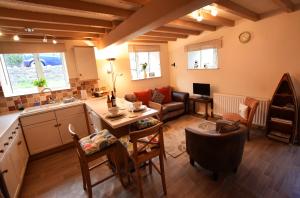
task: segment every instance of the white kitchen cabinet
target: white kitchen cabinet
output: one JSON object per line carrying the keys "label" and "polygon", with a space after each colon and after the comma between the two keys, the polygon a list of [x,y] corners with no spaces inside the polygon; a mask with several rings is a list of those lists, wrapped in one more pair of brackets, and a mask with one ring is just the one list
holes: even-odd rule
{"label": "white kitchen cabinet", "polygon": [[1,170],[5,183],[7,189],[10,197],[16,197],[17,190],[19,182],[18,181],[17,173],[15,170],[14,163],[11,156],[13,151],[13,150],[8,149],[1,160]]}
{"label": "white kitchen cabinet", "polygon": [[66,117],[64,119],[58,120],[59,129],[63,145],[64,144],[72,142],[72,138],[70,134],[69,135],[69,131],[68,127],[71,123],[74,127],[77,134],[80,138],[84,137],[88,135],[88,127],[87,129],[85,114],[84,113],[80,114],[77,114]]}
{"label": "white kitchen cabinet", "polygon": [[54,148],[59,146],[63,144],[61,140],[59,131],[57,127],[57,121],[55,120],[51,120],[49,121],[48,121],[31,125],[30,125],[23,127],[24,132],[28,147],[29,151],[31,155],[34,154]]}
{"label": "white kitchen cabinet", "polygon": [[97,67],[95,55],[95,51],[94,47],[84,46],[80,47],[74,47],[74,53],[76,66],[78,74],[80,80],[87,80],[98,79]]}

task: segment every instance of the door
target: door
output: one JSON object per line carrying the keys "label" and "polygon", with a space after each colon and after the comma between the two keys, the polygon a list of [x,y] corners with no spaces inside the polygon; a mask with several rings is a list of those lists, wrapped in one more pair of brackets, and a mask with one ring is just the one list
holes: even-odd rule
{"label": "door", "polygon": [[13,162],[11,158],[11,151],[9,148],[5,153],[1,161],[0,167],[1,166],[0,170],[2,174],[10,197],[15,197],[16,191],[18,187],[18,183],[17,174],[15,171],[14,163]]}
{"label": "door", "polygon": [[46,150],[60,146],[62,143],[57,125],[57,124],[56,120],[50,120],[52,121],[48,121],[37,124],[26,126],[23,128],[25,137],[26,139],[30,154],[34,154],[39,153]]}
{"label": "door", "polygon": [[86,122],[85,114],[81,113],[80,114],[76,114],[72,115],[69,116],[64,119],[58,120],[59,129],[63,145],[64,144],[72,142],[72,138],[70,134],[69,135],[69,131],[68,127],[71,123],[74,127],[77,134],[80,138],[84,137],[88,135],[88,130]]}

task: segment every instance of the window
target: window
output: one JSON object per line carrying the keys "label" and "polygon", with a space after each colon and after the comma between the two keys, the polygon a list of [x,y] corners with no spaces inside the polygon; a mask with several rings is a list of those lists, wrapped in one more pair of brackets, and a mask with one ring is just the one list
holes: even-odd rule
{"label": "window", "polygon": [[218,59],[217,53],[217,49],[215,48],[208,48],[210,49],[205,49],[194,51],[189,51],[188,54],[188,69],[217,69],[218,67],[218,63],[217,59]]}
{"label": "window", "polygon": [[66,66],[64,53],[28,53],[4,54],[0,54],[0,71],[1,83],[4,93],[5,97],[36,93],[38,92],[36,87],[33,85],[33,81],[40,78],[45,78],[47,82],[47,87],[53,90],[69,89],[70,87],[68,75]]}
{"label": "window", "polygon": [[[131,76],[132,80],[137,80],[146,79],[150,78],[161,77],[160,57],[159,46],[129,46],[129,54],[130,62]],[[143,64],[147,63],[147,65],[145,69],[143,69]]]}
{"label": "window", "polygon": [[185,46],[185,51],[187,51],[188,61],[188,69],[217,69],[218,67],[218,49],[222,47],[222,39],[220,38],[221,39],[217,39],[189,45]]}

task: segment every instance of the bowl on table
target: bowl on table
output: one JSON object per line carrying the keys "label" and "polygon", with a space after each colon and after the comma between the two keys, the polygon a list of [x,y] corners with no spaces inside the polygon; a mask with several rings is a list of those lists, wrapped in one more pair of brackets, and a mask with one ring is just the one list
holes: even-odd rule
{"label": "bowl on table", "polygon": [[109,113],[113,116],[118,115],[119,112],[119,108],[117,107],[112,107],[108,108]]}
{"label": "bowl on table", "polygon": [[142,106],[142,101],[135,101],[137,102],[133,102],[133,106],[134,110],[139,110]]}

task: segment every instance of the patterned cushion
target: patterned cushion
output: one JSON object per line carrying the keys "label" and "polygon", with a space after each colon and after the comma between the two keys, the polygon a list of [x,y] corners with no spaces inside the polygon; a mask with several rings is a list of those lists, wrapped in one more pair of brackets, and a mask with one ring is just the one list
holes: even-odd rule
{"label": "patterned cushion", "polygon": [[240,121],[236,121],[222,120],[217,120],[216,125],[216,131],[219,131],[219,133],[225,133],[234,131],[239,129],[240,127],[239,128]]}
{"label": "patterned cushion", "polygon": [[147,128],[154,126],[159,123],[160,123],[160,121],[154,118],[150,117],[148,118],[146,118],[138,121],[134,124],[137,129],[139,130]]}
{"label": "patterned cushion", "polygon": [[[144,148],[142,148],[146,145],[143,142],[144,139],[146,143],[147,142],[153,138],[150,136],[148,137],[147,137],[140,139],[141,141],[137,143],[137,147],[138,151],[142,152],[147,151],[147,152],[156,147],[159,147],[158,143],[156,139],[155,137],[151,142],[153,142],[149,144]],[[128,154],[131,155],[133,154],[133,143],[130,142],[130,137],[131,136],[127,135],[120,138],[119,139],[119,140],[123,146],[127,149]]]}
{"label": "patterned cushion", "polygon": [[85,154],[90,155],[96,152],[101,151],[105,149],[116,142],[117,140],[117,138],[110,133],[107,129],[105,129],[98,132],[96,132],[88,136],[81,139],[80,140],[79,142],[81,146],[85,153]]}
{"label": "patterned cushion", "polygon": [[157,103],[162,104],[163,100],[164,100],[165,96],[159,92],[155,90],[152,97],[152,101]]}

